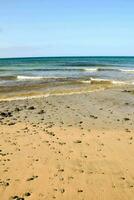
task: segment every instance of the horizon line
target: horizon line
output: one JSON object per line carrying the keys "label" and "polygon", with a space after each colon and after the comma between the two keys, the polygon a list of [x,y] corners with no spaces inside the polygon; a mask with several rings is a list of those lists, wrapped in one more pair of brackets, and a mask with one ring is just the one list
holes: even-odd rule
{"label": "horizon line", "polygon": [[130,55],[128,56],[129,55],[124,56],[126,55],[105,55],[107,56],[103,55],[98,55],[94,56],[96,55],[92,56],[88,55],[83,56],[82,54],[82,56],[78,55],[78,56],[77,55],[73,56],[69,55],[71,56],[67,55],[64,55],[66,56],[25,56],[19,57],[21,56],[17,57],[0,57],[0,59],[21,59],[21,58],[25,59],[32,58],[70,58],[68,57],[72,58],[70,57],[84,57],[82,58],[87,57],[134,57],[134,55]]}

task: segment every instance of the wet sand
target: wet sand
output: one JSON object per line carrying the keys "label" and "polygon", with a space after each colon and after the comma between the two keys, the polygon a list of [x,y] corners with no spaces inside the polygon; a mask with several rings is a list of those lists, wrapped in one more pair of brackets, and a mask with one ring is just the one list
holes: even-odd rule
{"label": "wet sand", "polygon": [[5,101],[0,101],[0,194],[0,200],[27,200],[49,200],[53,199],[74,200],[130,200],[134,200],[134,172],[133,168],[134,164],[134,97],[132,88],[126,87],[118,88],[102,90],[90,93],[55,96],[21,100]]}

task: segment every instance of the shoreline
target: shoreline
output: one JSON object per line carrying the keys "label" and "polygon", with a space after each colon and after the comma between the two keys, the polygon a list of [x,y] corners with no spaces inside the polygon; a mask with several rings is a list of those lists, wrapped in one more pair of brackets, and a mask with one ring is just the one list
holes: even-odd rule
{"label": "shoreline", "polygon": [[91,90],[93,91],[88,91],[74,92],[76,91],[68,93],[64,93],[50,94],[45,94],[32,96],[18,97],[10,97],[12,98],[8,97],[10,98],[0,99],[0,102],[7,102],[5,101],[9,102],[12,101],[25,100],[34,99],[38,98],[36,99],[41,98],[46,98],[52,96],[62,96],[69,95],[82,94],[86,94],[90,93],[97,92],[105,90],[104,88],[100,88],[102,89]]}
{"label": "shoreline", "polygon": [[[133,85],[129,84],[125,84],[121,82],[117,82],[113,83],[106,80],[104,81],[100,79],[97,81],[92,80],[92,83],[85,81],[81,83],[76,83],[73,85],[58,85],[54,87],[44,87],[46,88],[40,87],[38,90],[36,89],[33,90],[32,88],[28,90],[29,89],[25,90],[15,91],[15,89],[10,91],[1,92],[1,95],[0,102],[3,101],[9,101],[20,100],[36,98],[41,98],[51,96],[70,95],[76,94],[89,93],[104,90],[110,89],[129,88],[133,88]],[[7,96],[6,94],[7,92]]]}

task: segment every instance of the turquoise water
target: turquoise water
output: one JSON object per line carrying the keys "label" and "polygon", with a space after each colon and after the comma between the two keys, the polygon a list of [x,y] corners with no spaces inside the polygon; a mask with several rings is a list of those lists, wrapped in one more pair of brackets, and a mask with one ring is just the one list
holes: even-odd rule
{"label": "turquoise water", "polygon": [[3,86],[14,85],[32,82],[45,81],[49,82],[54,81],[61,79],[80,79],[84,80],[97,79],[95,80],[104,79],[127,82],[134,84],[134,57],[46,57],[44,58],[20,58],[0,59],[0,85]]}

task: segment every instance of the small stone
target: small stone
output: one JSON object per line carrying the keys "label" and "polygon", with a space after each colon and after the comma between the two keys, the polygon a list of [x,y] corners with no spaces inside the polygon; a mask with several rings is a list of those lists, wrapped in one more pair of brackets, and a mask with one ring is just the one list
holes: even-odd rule
{"label": "small stone", "polygon": [[26,191],[25,196],[30,196],[31,195],[28,191],[27,193]]}
{"label": "small stone", "polygon": [[65,191],[65,189],[63,188],[59,190],[62,192],[60,193],[64,193]]}
{"label": "small stone", "polygon": [[122,180],[125,180],[125,177],[121,177]]}
{"label": "small stone", "polygon": [[81,193],[84,191],[80,189],[79,188],[78,192]]}
{"label": "small stone", "polygon": [[82,141],[81,140],[77,140],[73,143],[82,143]]}
{"label": "small stone", "polygon": [[34,110],[35,108],[36,107],[32,106],[27,109],[29,110]]}
{"label": "small stone", "polygon": [[127,118],[124,118],[125,121],[129,121],[131,119]]}

